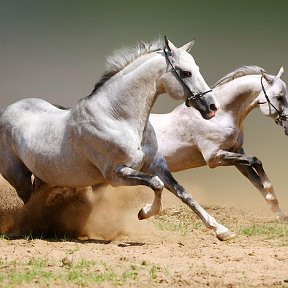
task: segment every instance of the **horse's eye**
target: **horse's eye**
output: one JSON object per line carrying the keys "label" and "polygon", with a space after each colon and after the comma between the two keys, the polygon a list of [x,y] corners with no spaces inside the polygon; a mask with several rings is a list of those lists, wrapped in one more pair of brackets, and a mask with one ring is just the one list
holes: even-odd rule
{"label": "horse's eye", "polygon": [[187,78],[192,76],[192,73],[189,71],[180,70],[180,77],[183,78]]}
{"label": "horse's eye", "polygon": [[280,95],[276,97],[279,102],[283,102],[284,101],[284,97],[281,95]]}

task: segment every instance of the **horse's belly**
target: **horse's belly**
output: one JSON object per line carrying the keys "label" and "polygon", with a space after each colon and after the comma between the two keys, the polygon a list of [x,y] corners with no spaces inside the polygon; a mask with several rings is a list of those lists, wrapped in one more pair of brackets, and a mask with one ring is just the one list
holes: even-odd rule
{"label": "horse's belly", "polygon": [[74,187],[80,187],[94,185],[103,182],[103,177],[98,168],[91,163],[82,153],[77,153],[78,151],[74,149],[72,144],[72,146],[67,143],[66,142],[65,149],[61,149],[61,144],[56,141],[53,143],[46,139],[46,146],[42,143],[43,141],[36,142],[29,145],[24,145],[25,141],[22,141],[17,150],[18,156],[29,170],[40,179],[45,182],[52,185]]}
{"label": "horse's belly", "polygon": [[172,172],[177,172],[179,171],[206,165],[206,162],[203,157],[202,153],[198,150],[196,146],[187,144],[183,144],[182,142],[178,142],[174,141],[172,146],[171,142],[169,142],[169,145],[159,145],[159,152],[162,154],[166,161],[169,169]]}
{"label": "horse's belly", "polygon": [[95,167],[91,167],[88,165],[84,167],[80,165],[78,167],[68,168],[54,167],[52,169],[46,168],[44,172],[43,169],[38,169],[33,173],[43,181],[52,185],[60,186],[73,187],[79,187],[90,186],[98,184],[105,183],[106,182],[103,176],[99,170]]}

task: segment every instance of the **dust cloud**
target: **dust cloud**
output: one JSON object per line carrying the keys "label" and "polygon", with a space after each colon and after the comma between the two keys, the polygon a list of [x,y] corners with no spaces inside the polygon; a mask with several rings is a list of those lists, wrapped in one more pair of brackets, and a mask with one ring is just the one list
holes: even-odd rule
{"label": "dust cloud", "polygon": [[[61,188],[57,187],[34,194],[25,205],[19,199],[15,191],[0,175],[0,220],[0,233],[4,233],[10,237],[16,237],[31,233],[37,235],[48,237],[57,235],[83,239],[93,239],[114,240],[123,238],[140,239],[144,235],[157,233],[152,222],[148,220],[139,221],[137,216],[140,209],[147,203],[152,203],[154,194],[152,190],[143,186],[131,187],[123,187],[113,188],[109,186],[101,188],[94,192],[90,188],[82,189]],[[191,193],[196,200],[202,204],[209,205],[215,205],[239,207],[244,208],[249,204],[255,208],[261,208],[268,216],[270,213],[268,207],[264,200],[260,198],[258,191],[251,193],[245,197],[232,193],[228,194],[223,192],[210,194],[194,179],[193,184],[185,179],[180,179],[180,183]],[[164,190],[162,200],[162,209],[169,208],[180,205],[180,200],[166,190]],[[194,173],[193,178],[197,178]]]}
{"label": "dust cloud", "polygon": [[5,234],[10,237],[17,237],[29,234],[48,237],[58,235],[78,238],[83,239],[95,239],[114,240],[124,237],[140,237],[145,234],[154,232],[154,228],[151,222],[143,220],[139,221],[137,217],[139,211],[144,204],[152,201],[153,197],[153,192],[148,189],[140,187],[121,187],[116,189],[109,186],[93,192],[91,188],[80,188],[76,189],[55,187],[41,191],[33,195],[25,205],[22,204],[14,190],[3,178],[0,182],[0,194],[6,197],[0,197],[0,205],[1,209],[0,220],[0,232]]}

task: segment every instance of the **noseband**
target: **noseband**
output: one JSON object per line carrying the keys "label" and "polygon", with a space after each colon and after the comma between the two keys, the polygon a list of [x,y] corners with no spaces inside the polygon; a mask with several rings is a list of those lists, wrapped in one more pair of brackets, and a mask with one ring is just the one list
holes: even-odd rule
{"label": "noseband", "polygon": [[[282,125],[282,121],[287,121],[288,119],[288,115],[286,115],[282,113],[273,105],[268,96],[264,87],[263,82],[263,77],[265,76],[261,76],[261,86],[266,99],[269,104],[270,105],[274,108],[278,115],[275,120],[276,124],[281,125]],[[258,103],[260,104],[264,104],[267,102],[262,102],[264,103]]]}
{"label": "noseband", "polygon": [[204,92],[199,92],[195,94],[193,93],[189,87],[184,81],[178,73],[177,70],[170,60],[168,56],[168,54],[165,48],[163,49],[165,57],[168,62],[172,68],[173,71],[175,72],[176,76],[181,83],[185,86],[188,91],[190,95],[191,96],[188,96],[185,103],[187,107],[190,107],[190,101],[194,101],[201,98],[202,97],[206,94],[212,91],[213,90],[209,90]]}

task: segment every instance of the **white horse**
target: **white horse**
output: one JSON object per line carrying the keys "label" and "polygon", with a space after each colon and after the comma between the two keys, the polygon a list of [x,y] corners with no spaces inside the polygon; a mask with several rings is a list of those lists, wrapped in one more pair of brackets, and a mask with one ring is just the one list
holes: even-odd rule
{"label": "white horse", "polygon": [[147,218],[159,212],[161,207],[161,195],[164,185],[192,208],[205,221],[208,227],[214,229],[217,237],[222,240],[236,236],[209,215],[176,181],[168,170],[163,158],[157,151],[157,142],[153,129],[147,124],[150,111],[158,95],[165,92],[174,99],[186,99],[186,105],[195,107],[205,119],[214,118],[218,105],[210,89],[202,77],[193,58],[188,52],[194,43],[188,43],[178,49],[165,37],[165,42],[161,41],[150,44],[141,43],[134,49],[118,51],[109,60],[109,67],[90,95],[79,101],[75,107],[69,110],[60,109],[40,99],[25,99],[17,102],[0,111],[0,172],[16,190],[21,199],[26,202],[32,193],[31,174],[35,177],[35,191],[45,184],[51,186],[71,187],[73,188],[91,186],[95,189],[98,185],[109,184],[116,186],[146,185],[154,190],[155,198],[153,203],[145,205],[139,212],[139,219]]}
{"label": "white horse", "polygon": [[170,171],[174,172],[207,165],[211,168],[219,166],[227,166],[234,165],[256,186],[272,209],[281,220],[288,220],[287,216],[280,208],[272,185],[263,169],[261,162],[255,157],[246,155],[242,147],[244,139],[243,123],[248,114],[255,108],[259,107],[264,115],[270,117],[285,128],[285,134],[288,135],[288,95],[285,83],[280,78],[284,71],[282,67],[277,76],[268,75],[264,70],[256,66],[244,66],[225,76],[215,84],[213,91],[220,105],[220,109],[214,118],[208,121],[204,120],[194,108],[187,109],[184,105],[180,105],[169,114],[150,114],[150,121],[156,132],[160,153],[165,157]]}

